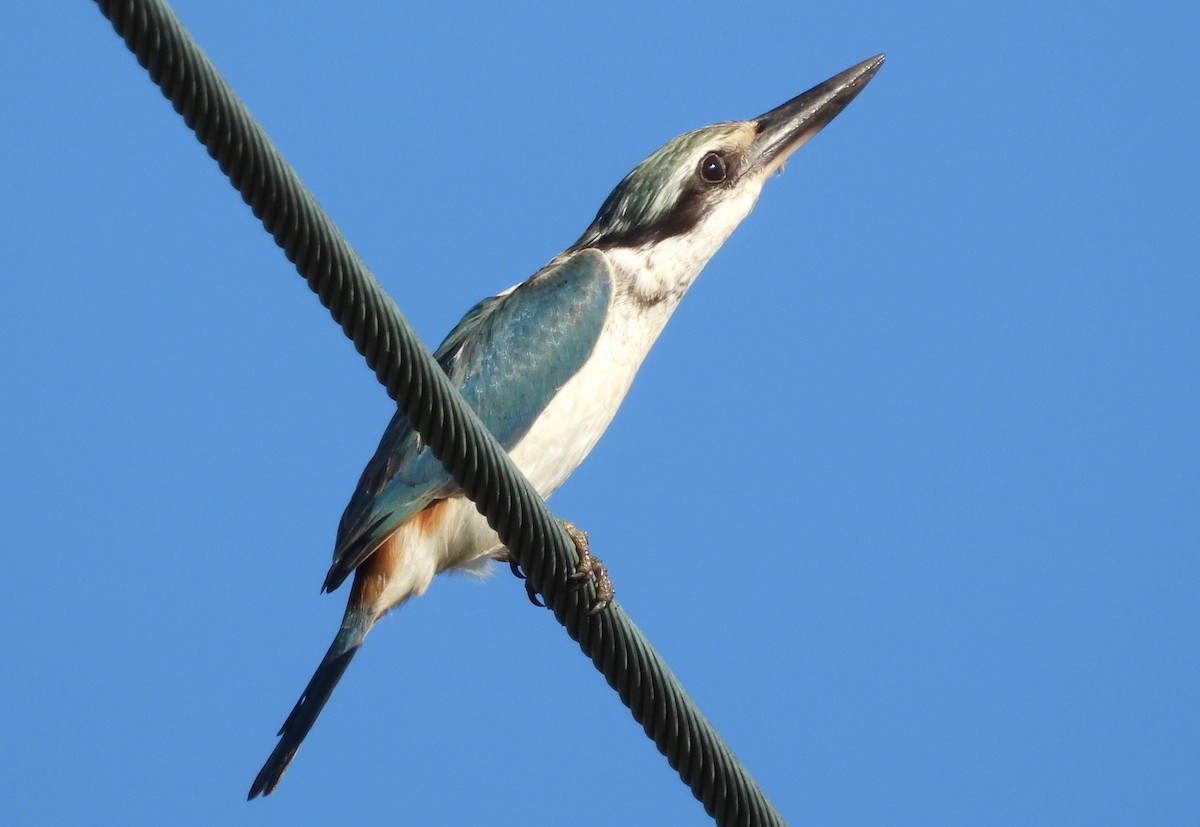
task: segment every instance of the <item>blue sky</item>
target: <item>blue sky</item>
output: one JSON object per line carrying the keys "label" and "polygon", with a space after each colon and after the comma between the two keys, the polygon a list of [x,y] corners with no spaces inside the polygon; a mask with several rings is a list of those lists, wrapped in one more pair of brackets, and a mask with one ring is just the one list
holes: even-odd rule
{"label": "blue sky", "polygon": [[[177,11],[427,341],[434,345],[472,303],[524,278],[579,235],[613,185],[640,159],[676,134],[713,121],[754,116],[879,50],[889,59],[870,87],[767,186],[757,208],[699,279],[649,358],[615,424],[552,506],[590,531],[628,609],[789,821],[822,824],[1188,824],[1200,809],[1200,291],[1199,104],[1191,82],[1200,15],[1195,4],[768,4],[432,5],[178,2]],[[1,32],[4,262],[0,539],[11,572],[0,614],[8,639],[0,683],[0,809],[12,823],[288,824],[356,820],[435,824],[706,824],[709,819],[576,647],[504,570],[485,581],[447,577],[374,631],[273,798],[246,804],[245,791],[339,622],[344,595],[319,596],[338,517],[390,414],[390,402],[361,360],[89,1],[14,5]]]}

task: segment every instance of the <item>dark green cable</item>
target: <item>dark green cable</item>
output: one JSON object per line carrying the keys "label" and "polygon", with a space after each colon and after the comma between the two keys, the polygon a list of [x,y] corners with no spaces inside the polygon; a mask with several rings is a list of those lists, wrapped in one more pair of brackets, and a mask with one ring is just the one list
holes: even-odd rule
{"label": "dark green cable", "polygon": [[718,824],[752,827],[785,823],[747,771],[697,708],[656,651],[617,604],[594,616],[587,615],[592,589],[570,590],[566,578],[577,562],[574,548],[545,504],[458,395],[394,304],[163,0],[96,0],[102,12],[187,123],[349,338],[421,436],[490,523],[557,618],[604,675],[652,740]]}

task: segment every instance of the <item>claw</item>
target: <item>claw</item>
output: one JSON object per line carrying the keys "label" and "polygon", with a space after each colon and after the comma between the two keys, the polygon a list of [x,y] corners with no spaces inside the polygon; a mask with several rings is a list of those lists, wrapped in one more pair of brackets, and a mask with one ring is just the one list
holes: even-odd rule
{"label": "claw", "polygon": [[524,581],[525,588],[528,598],[533,605],[540,607],[545,608],[545,604],[540,598],[537,591],[533,587],[532,583],[528,580],[526,574],[522,572],[516,559],[506,548],[501,548],[491,555],[495,561],[508,563],[511,571],[514,576]]}
{"label": "claw", "polygon": [[590,567],[585,570],[579,570],[569,575],[567,579],[571,582],[570,588],[574,590],[581,587],[592,579],[593,574]]}
{"label": "claw", "polygon": [[541,600],[537,592],[529,581],[526,579],[525,586],[528,598],[532,604],[538,607],[545,608],[546,604]]}
{"label": "claw", "polygon": [[499,547],[490,554],[491,559],[508,564],[513,575],[522,580],[526,579],[526,575],[520,571],[518,560],[504,547]]}

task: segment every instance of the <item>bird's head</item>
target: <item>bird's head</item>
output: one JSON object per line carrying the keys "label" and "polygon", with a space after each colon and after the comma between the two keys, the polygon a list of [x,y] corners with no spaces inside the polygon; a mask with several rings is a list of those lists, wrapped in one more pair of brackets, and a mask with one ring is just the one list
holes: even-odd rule
{"label": "bird's head", "polygon": [[592,248],[609,251],[636,251],[641,257],[652,257],[655,250],[665,246],[672,257],[686,257],[679,269],[697,272],[751,210],[767,177],[781,168],[790,155],[842,111],[874,75],[884,60],[881,54],[857,65],[753,120],[718,123],[676,137],[636,166],[607,197],[593,222],[572,249]]}

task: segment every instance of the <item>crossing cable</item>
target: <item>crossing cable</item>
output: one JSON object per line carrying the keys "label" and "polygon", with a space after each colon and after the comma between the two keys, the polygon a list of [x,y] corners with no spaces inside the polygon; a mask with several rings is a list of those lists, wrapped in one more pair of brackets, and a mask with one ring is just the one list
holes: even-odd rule
{"label": "crossing cable", "polygon": [[491,525],[558,620],[619,695],[649,737],[719,825],[781,825],[785,823],[750,775],[696,706],[654,648],[616,602],[596,615],[587,615],[593,589],[570,589],[566,577],[576,569],[576,549],[541,499],[465,403],[389,297],[174,14],[164,0],[95,0],[102,12],[198,138],[358,350],[418,433]]}

